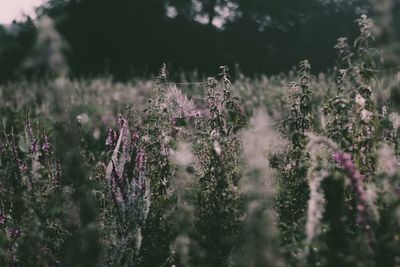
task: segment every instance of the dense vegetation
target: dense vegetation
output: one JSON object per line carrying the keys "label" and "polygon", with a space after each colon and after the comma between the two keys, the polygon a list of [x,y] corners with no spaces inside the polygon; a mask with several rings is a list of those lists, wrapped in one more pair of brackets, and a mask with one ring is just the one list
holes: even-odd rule
{"label": "dense vegetation", "polygon": [[363,14],[357,21],[360,36],[353,40],[340,37],[335,47],[338,56],[337,65],[332,72],[315,76],[309,60],[302,60],[295,71],[282,75],[249,79],[237,69],[233,83],[228,66],[221,66],[216,76],[204,80],[195,73],[182,76],[183,84],[175,84],[169,78],[167,66],[163,64],[154,81],[132,80],[125,83],[116,82],[110,77],[91,79],[69,79],[67,62],[62,53],[63,43],[50,18],[43,17],[39,22],[36,53],[26,64],[45,64],[51,71],[46,79],[5,83],[0,86],[1,135],[0,140],[0,266],[400,266],[400,176],[398,160],[400,154],[399,117],[400,73],[393,69],[382,71],[382,54],[375,48],[371,20]]}

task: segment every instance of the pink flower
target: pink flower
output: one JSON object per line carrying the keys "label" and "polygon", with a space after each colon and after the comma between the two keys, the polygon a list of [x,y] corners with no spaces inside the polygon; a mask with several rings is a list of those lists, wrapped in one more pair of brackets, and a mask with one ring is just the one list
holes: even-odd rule
{"label": "pink flower", "polygon": [[120,129],[121,128],[123,127],[126,121],[122,116],[120,113],[117,121],[117,124]]}
{"label": "pink flower", "polygon": [[113,130],[110,128],[108,128],[106,143],[105,142],[106,146],[111,147],[113,146]]}
{"label": "pink flower", "polygon": [[13,228],[10,233],[11,238],[17,238],[20,234],[20,232],[18,228]]}
{"label": "pink flower", "polygon": [[366,194],[362,182],[364,178],[359,172],[352,161],[350,153],[343,152],[339,150],[333,150],[333,159],[344,168],[348,175],[350,179],[352,187],[356,195],[357,203],[356,207],[358,212],[357,219],[357,223],[363,226],[363,227],[367,227],[366,223],[367,221],[366,217],[367,207],[366,201],[367,199]]}
{"label": "pink flower", "polygon": [[144,153],[141,151],[139,151],[136,156],[135,163],[135,165],[137,170],[141,170],[144,165]]}
{"label": "pink flower", "polygon": [[2,210],[0,213],[0,225],[4,225],[6,220],[6,216],[4,212]]}
{"label": "pink flower", "polygon": [[43,139],[44,137],[43,146],[42,144],[42,149],[46,156],[47,155],[49,154],[49,148],[50,148],[47,135],[44,134]]}

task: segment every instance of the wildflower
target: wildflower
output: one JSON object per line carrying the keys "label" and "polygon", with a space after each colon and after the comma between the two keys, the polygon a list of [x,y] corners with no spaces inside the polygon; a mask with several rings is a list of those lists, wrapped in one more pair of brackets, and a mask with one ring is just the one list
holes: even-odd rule
{"label": "wildflower", "polygon": [[112,118],[111,119],[112,115],[108,113],[107,114],[103,114],[101,117],[100,122],[101,120],[101,124],[106,125],[108,125],[110,122]]}
{"label": "wildflower", "polygon": [[173,87],[171,86],[169,90],[167,92],[165,96],[165,100],[168,109],[172,114],[173,119],[187,117],[187,118],[191,117],[195,117],[198,112],[198,111],[193,101],[194,100],[189,100],[185,94],[175,86]]}
{"label": "wildflower", "polygon": [[46,134],[44,134],[43,139],[44,139],[42,147],[42,150],[45,154],[46,155],[50,154],[49,153],[49,145],[48,138]]}
{"label": "wildflower", "polygon": [[117,122],[118,127],[121,128],[123,127],[126,121],[122,116],[123,115],[119,114]]}
{"label": "wildflower", "polygon": [[347,169],[351,168],[352,166],[351,158],[351,154],[349,153],[343,152],[339,150],[337,150],[333,152],[333,159]]}
{"label": "wildflower", "polygon": [[0,213],[0,225],[4,225],[6,220],[6,216],[4,212],[2,210]]}
{"label": "wildflower", "polygon": [[137,132],[133,131],[131,131],[130,134],[131,135],[130,138],[131,139],[130,146],[130,150],[133,151],[136,147],[137,149],[138,144],[139,136]]}
{"label": "wildflower", "polygon": [[150,137],[148,135],[144,135],[142,138],[143,142],[146,143],[150,141]]}
{"label": "wildflower", "polygon": [[116,146],[117,143],[119,138],[119,133],[117,131],[113,131],[112,142],[112,146]]}
{"label": "wildflower", "polygon": [[168,156],[170,153],[168,146],[164,144],[161,144],[160,151],[160,155],[164,156]]}
{"label": "wildflower", "polygon": [[215,139],[213,146],[215,153],[219,156],[221,155],[222,151],[222,149],[218,141],[216,140]]}
{"label": "wildflower", "polygon": [[358,212],[357,215],[357,223],[361,225],[364,229],[368,229],[367,220],[367,202],[368,198],[366,193],[362,182],[364,178],[357,169],[352,160],[352,157],[350,153],[344,152],[338,149],[335,143],[326,138],[314,136],[312,133],[308,133],[308,137],[310,138],[310,142],[308,146],[308,150],[311,151],[313,147],[317,144],[324,144],[328,146],[332,151],[332,157],[334,161],[335,161],[345,169],[350,180],[351,186],[356,196],[357,204],[356,208]]}
{"label": "wildflower", "polygon": [[379,173],[386,174],[392,177],[396,175],[398,168],[397,161],[395,155],[394,155],[392,150],[389,145],[385,144],[384,144],[379,151],[378,164],[378,169]]}
{"label": "wildflower", "polygon": [[35,154],[38,150],[39,148],[38,141],[34,138],[33,133],[32,127],[30,122],[28,120],[26,127],[26,133],[27,139],[29,143],[29,151],[31,154]]}
{"label": "wildflower", "polygon": [[132,131],[131,134],[131,138],[132,142],[136,142],[139,138],[139,136],[137,132]]}
{"label": "wildflower", "polygon": [[100,132],[99,128],[96,127],[93,131],[92,135],[95,140],[99,140],[100,138],[100,136],[101,132]]}
{"label": "wildflower", "polygon": [[106,143],[105,143],[107,147],[112,147],[114,142],[113,141],[113,137],[114,131],[110,128],[108,128]]}
{"label": "wildflower", "polygon": [[37,154],[36,153],[39,149],[39,145],[37,140],[34,140],[31,144],[30,148],[30,152],[33,154]]}
{"label": "wildflower", "polygon": [[76,117],[76,121],[80,126],[83,125],[87,124],[89,122],[89,118],[87,114],[86,113],[82,113],[84,114],[81,114]]}
{"label": "wildflower", "polygon": [[367,196],[363,186],[362,181],[364,178],[359,172],[356,168],[354,164],[351,159],[351,154],[337,150],[334,150],[333,155],[333,159],[341,165],[347,172],[350,179],[351,185],[356,194],[357,202],[358,202],[356,207],[358,212],[357,219],[357,223],[362,225],[363,227],[367,228],[366,221],[366,215],[365,213],[367,209]]}
{"label": "wildflower", "polygon": [[367,123],[370,121],[373,115],[373,113],[365,109],[364,108],[361,112],[361,120]]}
{"label": "wildflower", "polygon": [[355,102],[359,107],[363,107],[365,106],[365,102],[366,102],[365,98],[364,98],[359,94],[358,93],[355,97]]}
{"label": "wildflower", "polygon": [[400,116],[396,113],[392,112],[394,113],[390,113],[389,118],[392,123],[395,130],[398,130],[396,129],[400,128]]}
{"label": "wildflower", "polygon": [[144,165],[144,157],[145,157],[143,152],[141,151],[140,150],[137,154],[137,155],[135,159],[135,165],[137,170],[141,170]]}
{"label": "wildflower", "polygon": [[20,234],[20,232],[18,228],[13,228],[10,233],[10,237],[13,238],[17,238]]}
{"label": "wildflower", "polygon": [[179,165],[186,166],[190,165],[193,161],[194,160],[194,156],[192,152],[189,144],[185,143],[180,143],[178,146],[178,148],[174,156],[175,160]]}
{"label": "wildflower", "polygon": [[220,136],[220,134],[218,130],[217,129],[213,129],[210,134],[210,137],[215,140],[218,140]]}

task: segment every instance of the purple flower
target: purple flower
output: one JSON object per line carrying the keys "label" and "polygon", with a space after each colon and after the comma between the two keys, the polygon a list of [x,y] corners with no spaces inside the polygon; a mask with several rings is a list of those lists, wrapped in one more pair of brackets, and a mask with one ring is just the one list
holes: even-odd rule
{"label": "purple flower", "polygon": [[43,136],[44,141],[43,139],[42,151],[46,154],[44,155],[47,155],[49,154],[49,148],[50,148],[47,135],[45,133]]}
{"label": "purple flower", "polygon": [[396,194],[398,194],[400,197],[400,186],[398,186],[395,190]]}
{"label": "purple flower", "polygon": [[139,136],[137,132],[132,131],[131,134],[131,136],[132,142],[136,142],[139,138]]}
{"label": "purple flower", "polygon": [[104,114],[100,117],[102,118],[100,119],[102,124],[105,125],[109,124],[109,123],[111,119],[111,114],[107,113],[108,114]]}
{"label": "purple flower", "polygon": [[18,228],[13,228],[10,233],[11,238],[17,238],[20,234],[20,232]]}
{"label": "purple flower", "polygon": [[122,128],[125,124],[126,121],[120,113],[117,121],[117,125],[120,127],[118,128]]}
{"label": "purple flower", "polygon": [[32,127],[30,122],[28,120],[26,127],[26,129],[28,140],[30,144],[29,152],[32,154],[34,154],[38,151],[39,147],[38,141],[34,138],[33,133]]}
{"label": "purple flower", "polygon": [[137,148],[137,141],[139,140],[139,136],[137,132],[131,131],[131,141],[130,146],[131,152],[136,146]]}
{"label": "purple flower", "polygon": [[367,205],[366,201],[367,199],[365,191],[362,182],[364,178],[359,172],[356,167],[352,161],[350,153],[343,152],[339,150],[333,150],[333,159],[344,168],[348,175],[350,179],[352,188],[356,195],[357,203],[356,208],[358,212],[357,217],[357,223],[361,225],[366,228],[367,218]]}
{"label": "purple flower", "polygon": [[4,212],[2,210],[0,213],[0,225],[4,225],[6,220],[6,216]]}
{"label": "purple flower", "polygon": [[335,150],[333,153],[333,159],[337,162],[341,164],[342,164],[347,161],[350,160],[351,160],[351,155],[349,153],[343,152],[339,150]]}
{"label": "purple flower", "polygon": [[12,154],[14,159],[16,160],[18,157],[17,147],[15,141],[13,137],[12,147],[11,145],[12,149]]}
{"label": "purple flower", "polygon": [[141,151],[139,151],[136,156],[135,163],[135,165],[137,170],[141,170],[144,164],[144,153]]}
{"label": "purple flower", "polygon": [[119,133],[117,131],[113,131],[113,140],[112,138],[113,143],[113,147],[115,147],[118,141],[119,137]]}
{"label": "purple flower", "polygon": [[37,140],[33,140],[31,143],[30,148],[30,153],[35,154],[36,154],[37,150],[38,152],[39,146],[38,142]]}
{"label": "purple flower", "polygon": [[108,128],[106,143],[105,143],[107,147],[112,147],[113,145],[113,133],[114,131],[110,128]]}
{"label": "purple flower", "polygon": [[130,135],[128,129],[127,124],[124,124],[124,126],[121,131],[122,139],[122,153],[123,155],[126,159],[129,158],[129,150],[131,146],[130,147],[131,138],[130,140]]}

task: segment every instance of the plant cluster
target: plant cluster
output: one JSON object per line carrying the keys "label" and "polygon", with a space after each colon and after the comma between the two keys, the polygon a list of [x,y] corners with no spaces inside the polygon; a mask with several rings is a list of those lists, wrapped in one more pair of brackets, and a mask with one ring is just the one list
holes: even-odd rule
{"label": "plant cluster", "polygon": [[216,77],[209,77],[203,85],[192,86],[187,90],[170,81],[166,64],[152,82],[135,81],[125,84],[114,82],[109,78],[86,80],[69,80],[63,61],[52,62],[58,67],[48,81],[11,83],[0,86],[0,110],[2,117],[0,144],[0,266],[379,266],[400,266],[400,174],[398,165],[400,117],[393,102],[393,89],[400,81],[390,74],[379,75],[374,70],[379,67],[379,51],[375,49],[371,20],[364,15],[357,21],[361,35],[351,46],[346,38],[340,38],[337,44],[338,60],[335,72],[314,76],[309,60],[300,61],[296,71],[283,75],[250,79],[240,74],[234,83],[227,67],[222,65]]}

